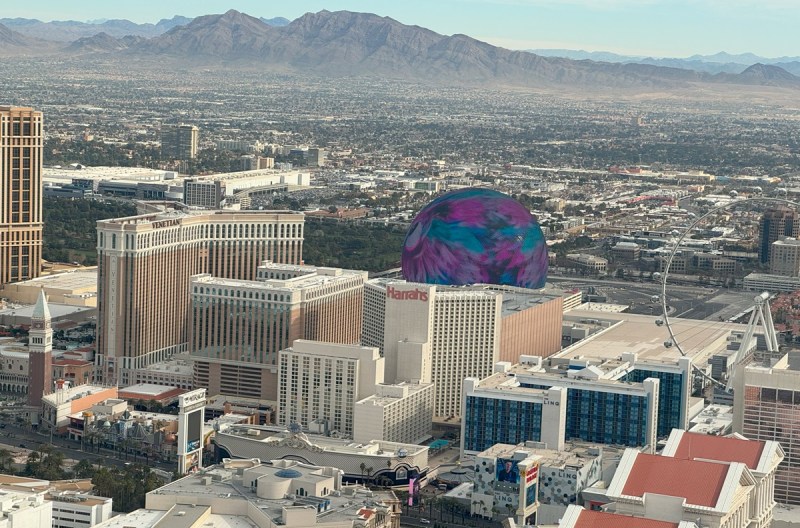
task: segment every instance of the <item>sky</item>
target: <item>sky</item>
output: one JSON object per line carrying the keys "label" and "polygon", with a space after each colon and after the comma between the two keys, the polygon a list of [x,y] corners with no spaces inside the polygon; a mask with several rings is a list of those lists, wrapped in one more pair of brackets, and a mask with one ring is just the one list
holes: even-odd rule
{"label": "sky", "polygon": [[733,53],[751,52],[765,57],[800,56],[800,0],[325,0],[297,0],[277,2],[272,0],[139,0],[132,2],[101,0],[38,0],[34,2],[5,2],[0,16],[31,18],[43,20],[89,20],[123,18],[140,23],[157,21],[177,14],[189,17],[218,13],[233,9],[258,17],[284,17],[291,20],[308,12],[346,10],[372,13],[393,18],[405,24],[419,25],[446,35],[461,33],[497,45],[512,49],[560,48],[593,51],[609,51],[623,54],[660,57],[684,57],[696,54],[711,54],[722,51]]}

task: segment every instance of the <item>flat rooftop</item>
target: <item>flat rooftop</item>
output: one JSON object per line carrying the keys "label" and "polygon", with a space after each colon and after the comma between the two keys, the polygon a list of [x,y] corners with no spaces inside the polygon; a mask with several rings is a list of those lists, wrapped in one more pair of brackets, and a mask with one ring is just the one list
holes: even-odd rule
{"label": "flat rooftop", "polygon": [[38,287],[72,291],[88,289],[94,289],[96,292],[97,284],[97,268],[90,269],[79,269],[42,276],[37,278],[6,285],[16,287]]}
{"label": "flat rooftop", "polygon": [[172,358],[167,360],[147,366],[138,370],[143,371],[147,371],[155,373],[169,373],[185,375],[191,375],[193,371],[192,363],[190,359],[176,359]]}
{"label": "flat rooftop", "polygon": [[[385,406],[400,400],[400,396],[384,395],[372,394],[356,403],[370,403],[373,405],[380,405]],[[385,384],[386,386],[393,387],[407,387],[409,396],[431,387],[433,383],[417,383],[419,384],[402,382],[397,384]]]}
{"label": "flat rooftop", "polygon": [[[477,388],[483,391],[512,391],[516,394],[525,394],[545,398],[547,395],[547,390],[520,386],[518,381],[515,375],[511,376],[508,374],[524,374],[530,369],[530,365],[521,365],[517,364],[512,366],[508,372],[501,372],[495,373],[479,381]],[[542,369],[541,373],[546,373]]]}
{"label": "flat rooftop", "polygon": [[25,344],[10,337],[0,338],[0,356],[11,358],[23,359],[27,359],[29,356],[28,348]]}
{"label": "flat rooftop", "polygon": [[131,394],[135,394],[150,397],[168,397],[177,391],[186,392],[178,387],[148,383],[139,383],[119,389],[119,393]]}
{"label": "flat rooftop", "polygon": [[99,166],[95,167],[85,167],[78,169],[63,167],[44,167],[42,171],[42,179],[46,182],[68,183],[74,179],[95,179],[103,181],[116,180],[143,182],[174,181],[174,176],[178,174],[173,171],[169,171],[138,167]]}
{"label": "flat rooftop", "polygon": [[[436,296],[445,297],[449,296],[472,297],[503,295],[501,310],[501,315],[505,317],[532,307],[544,304],[558,298],[563,297],[569,293],[559,289],[545,289],[533,290],[512,286],[483,284],[459,285],[446,285],[436,284]],[[382,277],[369,280],[368,284],[384,289],[392,284],[405,284],[410,282],[401,279]]]}
{"label": "flat rooftop", "polygon": [[157,522],[166,516],[168,512],[155,510],[144,509],[140,509],[127,514],[120,515],[112,518],[102,523],[102,528],[128,528],[132,527],[143,528],[154,528]]}
{"label": "flat rooftop", "polygon": [[[96,310],[96,308],[56,304],[48,302],[48,306],[52,320],[56,320],[60,318],[91,311]],[[31,319],[35,304],[25,305],[14,304],[8,303],[5,309],[0,309],[0,315],[14,316],[16,318]]]}
{"label": "flat rooftop", "polygon": [[[510,365],[505,372],[495,373],[478,383],[477,388],[481,391],[488,391],[494,393],[500,393],[504,391],[513,391],[515,396],[524,395],[537,396],[544,399],[547,395],[547,390],[520,386],[520,382],[526,382],[526,377],[534,376],[555,387],[567,385],[574,383],[574,379],[569,376],[569,372],[575,372],[562,368],[554,368],[540,367],[525,363]],[[616,373],[622,373],[629,366],[628,362],[615,361],[607,361],[603,364],[590,366],[591,369],[597,369],[604,376],[591,380],[592,385],[613,387],[615,392],[638,395],[642,395],[645,390],[642,383],[620,381]]]}
{"label": "flat rooftop", "polygon": [[[310,444],[317,446],[326,452],[367,456],[376,455],[381,451],[380,457],[395,457],[395,452],[404,448],[408,456],[413,456],[429,448],[414,444],[406,444],[393,442],[375,441],[364,444],[347,439],[340,439],[307,433],[300,433],[306,438]],[[290,432],[279,426],[233,425],[223,430],[218,431],[216,435],[228,435],[251,440],[255,442],[272,443],[279,443],[293,436]]]}
{"label": "flat rooftop", "polygon": [[[282,524],[281,519],[284,508],[313,506],[320,502],[320,498],[311,496],[290,498],[272,499],[258,497],[249,486],[244,486],[241,475],[236,473],[244,468],[245,472],[254,471],[249,476],[262,475],[269,479],[292,478],[315,479],[326,480],[333,477],[324,474],[325,469],[296,463],[286,467],[266,463],[258,465],[258,458],[251,461],[237,460],[227,467],[227,463],[206,468],[196,473],[174,481],[148,494],[148,503],[151,503],[150,497],[175,496],[176,506],[169,511],[175,512],[190,507],[191,503],[199,505],[195,508],[202,510],[206,507],[199,504],[214,502],[220,497],[227,497],[230,501],[247,502],[276,524]],[[376,508],[376,502],[384,499],[397,500],[392,492],[371,491],[355,486],[341,488],[339,495],[331,494],[321,498],[330,502],[330,508],[316,514],[318,524],[355,522],[362,514],[363,508]],[[159,525],[171,528],[184,528],[181,524],[170,523]],[[276,475],[280,470],[288,474],[295,473],[296,476]],[[227,509],[231,513],[235,507],[231,504]],[[319,474],[319,469],[323,469],[323,474]]]}
{"label": "flat rooftop", "polygon": [[45,496],[50,500],[58,502],[62,508],[64,504],[71,504],[78,503],[83,506],[96,506],[104,504],[112,500],[111,499],[97,496],[68,492],[64,492],[60,493],[49,493]]}
{"label": "flat rooftop", "polygon": [[112,389],[111,387],[105,387],[97,385],[77,385],[43,396],[43,400],[47,401],[51,404],[55,404],[59,401],[64,403],[68,403],[71,400],[80,398]]}
{"label": "flat rooftop", "polygon": [[224,210],[218,211],[189,209],[181,206],[177,208],[169,206],[163,210],[153,213],[97,221],[98,225],[148,225],[158,222],[173,220],[179,221],[204,217],[208,220],[217,219],[223,221],[237,221],[246,219],[251,220],[255,217],[273,217],[277,215],[290,215],[304,218],[304,213],[290,210],[248,211],[237,210],[233,211]]}
{"label": "flat rooftop", "polygon": [[[576,309],[564,314],[564,323],[573,322],[587,324],[594,324],[603,329],[551,356],[551,358],[576,359],[580,357],[592,359],[617,359],[622,352],[636,353],[639,360],[658,362],[675,363],[681,355],[676,346],[667,347],[663,344],[671,339],[666,325],[659,326],[655,323],[659,316],[606,312],[602,313]],[[677,341],[684,352],[696,364],[705,364],[712,355],[722,353],[727,350],[728,338],[732,332],[745,332],[747,325],[714,321],[670,318],[670,322]]]}
{"label": "flat rooftop", "polygon": [[[577,467],[581,467],[598,457],[603,453],[606,453],[606,449],[599,447],[591,447],[578,444],[565,443],[565,449],[561,451],[550,449],[534,447],[526,443],[524,446],[517,447],[517,450],[525,450],[534,455],[541,456],[540,465],[552,468]],[[609,449],[608,454],[615,450]]]}
{"label": "flat rooftop", "polygon": [[732,429],[733,418],[733,408],[730,406],[718,405],[714,404],[705,408],[696,416],[691,419],[689,432],[711,435],[717,435],[724,434]]}
{"label": "flat rooftop", "polygon": [[251,281],[252,280],[244,280],[220,278],[207,275],[203,275],[192,279],[192,283],[237,288],[252,288],[261,290],[280,291],[286,292],[297,291],[321,286],[339,281],[351,279],[355,276],[366,275],[367,272],[355,270],[342,270],[341,274],[336,276],[330,275],[321,275],[313,272],[286,280],[271,279]]}

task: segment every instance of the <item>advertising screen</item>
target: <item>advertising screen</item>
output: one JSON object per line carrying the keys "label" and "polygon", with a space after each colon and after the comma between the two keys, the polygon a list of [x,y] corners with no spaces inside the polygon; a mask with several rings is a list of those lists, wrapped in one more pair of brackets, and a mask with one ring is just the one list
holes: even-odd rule
{"label": "advertising screen", "polygon": [[526,498],[525,503],[526,507],[530,506],[535,503],[537,499],[537,495],[538,483],[530,485],[526,488]]}
{"label": "advertising screen", "polygon": [[519,471],[517,466],[517,462],[510,459],[506,459],[498,458],[496,461],[496,482],[502,482],[514,484],[519,484]]}
{"label": "advertising screen", "polygon": [[187,415],[186,449],[187,453],[200,449],[202,436],[202,410],[198,410],[192,412]]}
{"label": "advertising screen", "polygon": [[183,467],[180,471],[185,474],[193,473],[199,470],[199,464],[200,460],[198,451],[190,454],[184,455],[183,460]]}
{"label": "advertising screen", "polygon": [[420,491],[420,485],[419,478],[413,478],[409,479],[409,486],[408,493],[409,491],[408,504],[409,506],[413,506],[418,504],[418,500]]}

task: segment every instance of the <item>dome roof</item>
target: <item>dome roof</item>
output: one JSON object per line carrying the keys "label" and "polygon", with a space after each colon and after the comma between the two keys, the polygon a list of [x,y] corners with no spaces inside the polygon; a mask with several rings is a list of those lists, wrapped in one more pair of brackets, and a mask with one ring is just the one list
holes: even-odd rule
{"label": "dome roof", "polygon": [[[481,188],[467,188],[449,192],[436,198],[422,209],[410,225],[404,242],[401,260],[403,278],[410,282],[447,285],[496,284],[536,289],[544,287],[548,266],[548,253],[543,232],[536,219],[525,206],[511,197],[497,191]],[[408,291],[411,297],[404,297],[405,291],[398,292],[398,299],[406,298],[426,300],[425,292]]]}
{"label": "dome roof", "polygon": [[276,472],[275,475],[276,477],[285,478],[298,478],[302,476],[300,472],[294,469],[289,468],[285,468]]}

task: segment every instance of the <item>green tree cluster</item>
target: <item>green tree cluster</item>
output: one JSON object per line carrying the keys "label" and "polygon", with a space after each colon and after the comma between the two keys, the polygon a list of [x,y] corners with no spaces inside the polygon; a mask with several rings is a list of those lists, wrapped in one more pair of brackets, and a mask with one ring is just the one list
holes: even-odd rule
{"label": "green tree cluster", "polygon": [[114,511],[129,512],[144,507],[146,493],[164,485],[163,480],[153,473],[147,465],[135,464],[119,468],[110,468],[102,467],[96,471],[92,479],[92,483],[95,487],[95,492],[101,496],[113,498]]}
{"label": "green tree cluster", "polygon": [[405,237],[405,230],[392,226],[359,223],[322,221],[317,223],[307,222],[303,250],[304,261],[308,264],[322,266],[330,266],[374,272],[399,267],[402,248]]}
{"label": "green tree cluster", "polygon": [[64,461],[64,454],[60,451],[54,449],[49,445],[43,444],[36,450],[32,451],[29,455],[22,473],[25,476],[37,478],[45,480],[60,480],[67,477],[67,472],[63,469]]}
{"label": "green tree cluster", "polygon": [[71,139],[47,138],[44,145],[44,158],[50,165],[65,165],[76,163],[88,166],[119,166],[156,168],[159,157],[159,149],[154,146],[147,146],[132,142],[124,144],[113,144],[100,141],[78,141]]}
{"label": "green tree cluster", "polygon": [[5,449],[0,449],[0,473],[5,474],[9,474],[13,473],[13,456],[9,450]]}
{"label": "green tree cluster", "polygon": [[90,460],[86,459],[81,459],[83,460],[78,461],[72,469],[72,477],[78,479],[82,479],[93,478],[97,470]]}
{"label": "green tree cluster", "polygon": [[48,197],[44,199],[43,206],[44,231],[43,238],[43,258],[48,261],[57,262],[76,262],[87,265],[97,264],[96,245],[96,221],[101,220],[129,216],[136,214],[135,206],[128,202]]}

